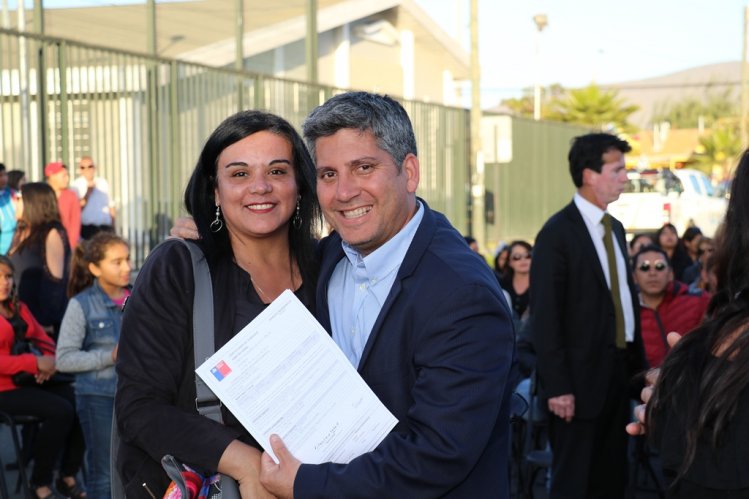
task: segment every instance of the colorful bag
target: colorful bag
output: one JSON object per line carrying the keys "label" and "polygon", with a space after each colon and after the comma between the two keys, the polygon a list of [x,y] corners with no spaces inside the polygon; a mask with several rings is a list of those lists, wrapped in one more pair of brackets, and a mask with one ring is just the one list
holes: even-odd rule
{"label": "colorful bag", "polygon": [[223,499],[227,497],[221,487],[221,475],[217,473],[212,475],[206,476],[184,464],[180,464],[170,455],[165,455],[161,462],[164,469],[172,480],[162,499]]}

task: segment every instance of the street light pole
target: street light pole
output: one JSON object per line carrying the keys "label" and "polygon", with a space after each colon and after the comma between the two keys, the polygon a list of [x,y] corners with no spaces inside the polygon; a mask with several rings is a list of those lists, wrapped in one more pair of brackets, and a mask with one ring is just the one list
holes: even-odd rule
{"label": "street light pole", "polygon": [[318,42],[317,19],[318,13],[317,0],[307,0],[306,9],[306,30],[305,47],[306,61],[307,81],[314,84],[318,84]]}
{"label": "street light pole", "polygon": [[481,142],[481,118],[482,114],[480,98],[480,82],[481,74],[480,70],[479,45],[478,0],[470,0],[470,44],[471,98],[470,121],[470,139],[472,174],[472,183],[471,194],[472,200],[471,221],[471,234],[482,246],[486,247],[484,201],[485,191],[484,180],[484,165]]}
{"label": "street light pole", "polygon": [[740,141],[742,149],[745,149],[749,143],[748,131],[747,106],[749,102],[749,86],[748,78],[749,68],[747,60],[747,45],[749,41],[749,7],[744,7],[744,18],[742,52],[741,77],[740,126],[740,133],[741,137]]}
{"label": "street light pole", "polygon": [[540,45],[541,33],[548,24],[548,18],[546,14],[538,14],[533,17],[533,20],[536,25],[537,29],[535,49],[535,72],[536,74],[534,88],[534,119],[539,121],[541,114],[541,99],[540,76]]}

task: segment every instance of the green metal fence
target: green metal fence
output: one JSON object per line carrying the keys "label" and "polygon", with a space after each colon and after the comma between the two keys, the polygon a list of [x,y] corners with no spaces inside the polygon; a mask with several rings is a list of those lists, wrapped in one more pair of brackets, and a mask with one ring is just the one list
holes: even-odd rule
{"label": "green metal fence", "polygon": [[[117,230],[130,240],[136,266],[140,265],[151,247],[165,237],[174,218],[182,213],[182,192],[205,139],[222,119],[243,108],[263,109],[283,116],[298,127],[310,111],[341,90],[228,69],[215,68],[92,46],[56,38],[0,29],[0,159],[10,169],[26,170],[29,180],[41,180],[44,163],[54,160],[64,161],[74,173],[79,157],[90,153],[97,165],[98,174],[109,180],[117,213]],[[466,110],[428,103],[401,101],[413,120],[419,146],[421,181],[419,192],[433,207],[445,213],[459,230],[467,230],[468,180],[468,123]]]}
{"label": "green metal fence", "polygon": [[515,239],[533,240],[548,217],[570,201],[575,189],[569,173],[567,159],[571,138],[589,132],[586,128],[561,123],[517,118],[512,118],[512,160],[507,163],[486,164],[485,187],[493,198],[495,217],[493,223],[487,223],[487,237],[490,249],[503,240],[508,243]]}

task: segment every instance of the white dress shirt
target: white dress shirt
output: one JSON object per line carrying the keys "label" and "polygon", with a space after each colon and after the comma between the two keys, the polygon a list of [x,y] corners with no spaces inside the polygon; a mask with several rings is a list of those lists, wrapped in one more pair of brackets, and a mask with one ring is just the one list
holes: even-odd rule
{"label": "white dress shirt", "polygon": [[[605,212],[595,205],[585,199],[580,194],[575,193],[573,200],[581,214],[594,246],[609,289],[611,288],[608,259],[603,240],[604,234],[604,227],[601,220]],[[622,253],[616,234],[612,234],[617,265],[617,271],[619,279],[619,292],[623,310],[625,330],[625,338],[628,343],[634,341],[635,319],[631,293],[628,284],[628,271],[625,257]]]}

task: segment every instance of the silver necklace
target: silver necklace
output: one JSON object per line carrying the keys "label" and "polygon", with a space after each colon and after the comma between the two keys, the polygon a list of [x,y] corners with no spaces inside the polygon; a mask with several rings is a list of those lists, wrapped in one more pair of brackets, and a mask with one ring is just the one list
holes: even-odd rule
{"label": "silver necklace", "polygon": [[270,302],[266,294],[263,290],[254,280],[250,274],[250,278],[251,282],[255,288],[257,290],[260,297],[263,302]]}

